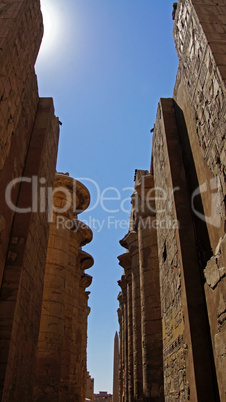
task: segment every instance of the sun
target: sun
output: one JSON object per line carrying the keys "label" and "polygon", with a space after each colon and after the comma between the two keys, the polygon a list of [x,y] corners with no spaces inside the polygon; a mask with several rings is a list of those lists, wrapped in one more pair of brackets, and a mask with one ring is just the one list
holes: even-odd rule
{"label": "sun", "polygon": [[60,20],[59,13],[54,5],[54,2],[50,0],[41,0],[41,8],[43,16],[44,28],[44,36],[42,42],[41,48],[40,50],[42,54],[52,52],[57,46],[57,41],[59,36],[60,30]]}

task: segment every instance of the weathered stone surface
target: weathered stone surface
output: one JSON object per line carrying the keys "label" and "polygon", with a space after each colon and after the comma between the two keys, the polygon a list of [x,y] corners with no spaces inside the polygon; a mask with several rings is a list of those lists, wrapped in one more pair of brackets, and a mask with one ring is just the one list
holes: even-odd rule
{"label": "weathered stone surface", "polygon": [[[223,301],[225,274],[225,258],[223,250],[225,227],[225,168],[226,164],[225,153],[226,102],[225,71],[225,48],[226,38],[225,19],[226,13],[225,2],[189,0],[184,2],[179,1],[175,20],[174,33],[175,42],[180,62],[174,93],[174,97],[178,105],[183,111],[189,139],[189,147],[187,146],[186,155],[190,148],[196,176],[196,186],[200,186],[201,200],[203,208],[202,214],[205,215],[206,229],[200,225],[200,219],[194,218],[197,235],[197,247],[202,260],[201,266],[206,282],[205,286],[206,306],[209,320],[217,380],[220,396],[223,401],[225,392],[224,369],[225,355],[216,348],[215,339],[223,339],[225,331],[223,323],[224,319],[224,313],[217,316],[217,311],[224,311],[225,301]],[[203,229],[207,231],[207,239],[203,239]],[[184,152],[184,157],[187,161],[189,170],[189,161]],[[206,248],[207,254],[202,253]],[[191,180],[189,185],[192,189]]]}
{"label": "weathered stone surface", "polygon": [[0,24],[1,28],[0,35],[0,75],[1,79],[0,92],[0,139],[1,137],[0,146],[1,151],[0,162],[0,170],[2,170],[9,154],[12,140],[15,133],[26,97],[26,90],[27,84],[30,80],[34,70],[34,66],[39,49],[43,33],[43,26],[39,0],[36,0],[31,2],[23,0],[16,1],[10,0],[6,3],[1,0],[0,7]]}
{"label": "weathered stone surface", "polygon": [[121,388],[122,394],[122,399],[127,400],[129,400],[128,391],[129,386],[128,375],[128,326],[127,303],[127,286],[126,279],[125,275],[122,275],[121,280],[117,282],[121,288],[122,292],[119,296],[120,305],[120,309],[122,313],[121,318],[121,328],[120,330],[122,334],[122,347],[121,364],[122,386],[122,390]]}
{"label": "weathered stone surface", "polygon": [[[127,337],[123,329],[122,321],[120,317],[119,321],[123,339],[127,338],[127,348],[124,346],[121,352],[122,392],[120,391],[120,401],[123,400],[123,396],[128,385],[128,396],[126,400],[130,401],[155,400],[163,400],[163,379],[162,344],[162,334],[159,283],[159,276],[156,232],[150,224],[155,216],[153,186],[153,177],[149,175],[147,171],[141,171],[137,170],[136,175],[135,191],[132,196],[132,208],[130,226],[130,231],[119,243],[128,250],[126,253],[119,256],[119,263],[124,269],[124,273],[123,277],[126,282],[126,298],[127,308],[126,312],[127,332]],[[124,282],[120,281],[119,283],[122,288]],[[128,374],[124,368],[128,367]]]}
{"label": "weathered stone surface", "polygon": [[[122,239],[120,243],[123,247],[128,248],[131,260],[132,278],[132,315],[133,337],[133,377],[134,397],[137,401],[142,400],[143,390],[143,383],[142,360],[141,321],[141,312],[140,289],[139,262],[138,246],[138,242],[137,233],[132,230]],[[130,216],[133,217],[133,212]],[[131,227],[133,226],[131,223]]]}
{"label": "weathered stone surface", "polygon": [[[94,400],[94,378],[91,378],[91,376],[88,371],[87,373],[87,377],[86,394],[86,399],[88,399],[88,400],[93,402]],[[117,373],[118,375],[118,372]]]}
{"label": "weathered stone surface", "polygon": [[205,276],[207,284],[213,288],[216,286],[220,279],[219,269],[218,268],[215,257],[212,257],[210,261],[208,263],[204,271]]}
{"label": "weathered stone surface", "polygon": [[135,213],[136,224],[138,235],[139,257],[140,288],[141,298],[141,323],[142,345],[143,384],[143,394],[144,400],[163,400],[163,368],[162,363],[163,359],[162,352],[162,334],[161,311],[160,297],[159,270],[156,229],[153,226],[153,222],[156,218],[155,209],[155,197],[154,184],[154,179],[152,175],[141,176],[139,179],[137,174],[135,185],[135,191],[139,194],[140,200],[137,206],[137,210]]}
{"label": "weathered stone surface", "polygon": [[[43,34],[42,16],[40,11],[39,0],[36,0],[31,2],[23,0],[15,1],[10,0],[6,2],[1,1],[0,4],[1,9],[0,14],[0,172],[1,186],[2,190],[0,194],[0,214],[5,219],[6,225],[2,228],[0,233],[2,242],[0,249],[0,281],[1,283],[3,273],[13,217],[14,213],[8,206],[5,201],[5,191],[10,181],[22,176],[29,143],[38,106],[39,101],[36,77],[34,71],[34,66]],[[11,198],[14,206],[18,198],[19,185],[16,185],[12,190]]]}
{"label": "weathered stone surface", "polygon": [[[13,222],[5,267],[0,299],[1,309],[0,307],[1,323],[0,327],[1,337],[5,340],[3,348],[5,352],[1,364],[1,390],[3,400],[27,400],[32,393],[33,381],[35,366],[35,357],[40,319],[45,263],[49,228],[48,217],[48,209],[42,212],[32,210],[26,214],[16,213]],[[51,187],[53,183],[56,161],[58,138],[58,122],[54,115],[53,103],[51,99],[40,99],[37,113],[33,129],[24,171],[24,176],[31,179],[33,175],[39,179],[45,177],[47,185]],[[31,207],[32,189],[30,183],[23,182],[20,189],[17,206],[21,208]],[[42,128],[39,127],[42,121]]]}
{"label": "weathered stone surface", "polygon": [[[226,41],[226,0],[180,0],[173,5],[174,35],[179,64],[173,99],[160,99],[154,130],[151,168],[151,172],[135,170],[135,188],[132,198],[132,207],[129,234],[119,243],[128,249],[132,267],[132,284],[134,391],[134,400],[161,400],[160,370],[164,372],[164,401],[187,401],[224,400],[226,395],[225,330],[226,307],[225,271],[226,245],[225,230],[225,167],[226,89],[225,85],[226,71],[225,47]],[[123,337],[123,347],[120,351],[121,364],[120,373],[121,385],[119,397],[120,402],[124,401],[123,389],[130,383],[124,372],[126,345]],[[127,258],[126,254],[119,257],[126,274],[128,268],[124,265]],[[125,336],[120,307],[119,321],[121,333]],[[163,355],[163,363],[159,355],[160,350]],[[137,375],[141,366],[142,376]],[[127,345],[129,351],[129,335]]]}
{"label": "weathered stone surface", "polygon": [[225,252],[226,236],[221,238],[215,251],[215,255],[209,260],[204,271],[205,279],[206,277],[205,292],[208,309],[208,313],[212,340],[217,377],[221,400],[224,400],[224,396],[226,392],[225,380],[224,376],[226,365],[226,324],[225,326],[226,318],[226,288],[225,265],[226,267]]}
{"label": "weathered stone surface", "polygon": [[[34,66],[43,34],[43,27],[39,1],[31,1],[20,0],[16,1],[0,2],[0,154],[0,178],[2,191],[0,195],[1,237],[0,257],[1,307],[1,335],[3,352],[1,362],[1,391],[2,400],[28,400],[32,392],[35,361],[35,355],[40,317],[40,313],[48,232],[48,211],[29,212],[23,215],[18,213],[5,202],[5,194],[7,187],[13,179],[19,179],[9,195],[14,206],[31,206],[31,184],[24,183],[20,187],[20,177],[28,177],[37,176],[38,180],[45,177],[47,186],[52,187],[55,171],[59,129],[57,120],[54,115],[53,103],[51,99],[39,99],[36,78],[34,72]],[[42,130],[39,123],[42,122]]]}
{"label": "weathered stone surface", "polygon": [[[176,245],[175,251],[178,253],[178,261],[180,261],[180,282],[177,280],[181,294],[181,300],[178,304],[178,299],[169,297],[170,293],[161,286],[162,296],[166,298],[166,307],[169,306],[171,312],[168,318],[169,327],[166,339],[167,342],[177,334],[177,328],[174,332],[171,326],[175,316],[172,310],[172,299],[177,307],[181,305],[180,317],[183,318],[180,328],[184,341],[188,346],[188,355],[187,362],[185,367],[187,380],[190,388],[190,393],[192,400],[206,394],[207,399],[211,393],[213,400],[215,397],[215,382],[211,383],[214,373],[210,363],[212,358],[211,353],[211,345],[209,341],[208,327],[208,323],[206,319],[206,302],[203,296],[203,286],[200,274],[200,263],[196,249],[196,241],[194,229],[192,223],[192,218],[189,200],[189,193],[187,193],[186,182],[187,178],[180,146],[179,136],[186,135],[186,132],[178,132],[177,116],[172,100],[161,100],[161,116],[158,122],[154,136],[153,153],[153,161],[155,180],[156,183],[162,183],[161,187],[171,192],[172,202],[172,211],[174,216],[179,222],[179,229],[171,227],[170,232],[158,230],[158,240],[159,246],[162,242],[162,253],[160,267],[166,265],[167,270],[163,278],[160,273],[160,285],[163,280],[169,289],[173,288],[169,280],[168,251],[166,246],[170,235],[174,234]],[[165,212],[169,210],[157,201],[156,203],[157,211],[163,211],[157,214],[157,219],[165,219]],[[201,370],[197,373],[196,367],[200,368],[203,363],[205,367],[205,377],[201,374]],[[158,153],[162,156],[163,164],[161,167],[156,147],[160,147]],[[208,390],[207,390],[206,379],[208,375]],[[177,187],[178,191],[171,191]],[[166,174],[162,174],[164,168]],[[172,271],[178,272],[177,268]],[[162,203],[167,202],[164,199]]]}
{"label": "weathered stone surface", "polygon": [[[84,273],[84,269],[90,268],[93,264],[93,259],[89,254],[81,250],[81,246],[92,240],[92,230],[77,220],[77,213],[88,207],[90,198],[88,190],[80,183],[66,175],[56,174],[53,200],[52,217],[47,254],[41,317],[39,334],[34,395],[34,400],[40,400],[45,397],[49,400],[64,400],[71,401],[76,400],[80,402],[84,401],[86,390],[86,374],[87,318],[89,311],[87,304],[89,292],[84,291],[91,283],[92,277]],[[59,223],[58,216],[62,218],[60,222],[72,221],[72,225]],[[68,206],[66,200],[70,200]],[[63,209],[66,204],[67,208]]]}
{"label": "weathered stone surface", "polygon": [[131,259],[130,255],[127,251],[127,253],[123,254],[118,257],[120,265],[124,268],[126,283],[126,305],[127,335],[127,347],[128,347],[127,351],[128,355],[127,354],[128,366],[128,401],[132,402],[133,398],[134,387],[133,380],[133,339],[132,316],[132,278]]}
{"label": "weathered stone surface", "polygon": [[226,41],[226,35],[225,24],[222,19],[226,17],[226,8],[216,4],[211,0],[206,7],[201,1],[178,1],[177,11],[174,28],[174,39],[180,63],[174,93],[174,98],[183,111],[188,132],[199,183],[203,185],[201,195],[205,215],[209,218],[206,220],[212,248],[216,247],[219,239],[224,233],[225,209],[224,205],[225,187],[225,171],[226,161],[225,156],[226,96],[226,91],[224,70],[225,62],[225,50],[221,53]]}

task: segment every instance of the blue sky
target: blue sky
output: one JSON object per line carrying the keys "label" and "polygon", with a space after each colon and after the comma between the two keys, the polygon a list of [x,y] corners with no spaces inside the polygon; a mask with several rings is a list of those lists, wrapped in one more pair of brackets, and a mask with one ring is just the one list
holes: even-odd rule
{"label": "blue sky", "polygon": [[45,28],[45,35],[36,65],[40,97],[53,96],[56,114],[62,122],[58,155],[57,170],[61,172],[69,172],[71,176],[80,179],[88,188],[91,194],[91,209],[80,215],[80,219],[90,224],[94,234],[93,242],[84,247],[86,251],[93,255],[96,264],[87,272],[93,276],[93,282],[89,289],[91,293],[89,303],[91,310],[88,320],[88,369],[94,378],[95,392],[102,390],[112,392],[113,351],[114,334],[118,327],[117,310],[118,306],[117,297],[119,290],[117,283],[123,271],[118,265],[117,256],[125,252],[118,242],[127,232],[130,204],[129,198],[132,193],[134,169],[150,169],[152,135],[150,131],[154,124],[159,97],[172,97],[178,62],[172,36],[173,22],[171,17],[173,1],[161,0],[42,0]]}

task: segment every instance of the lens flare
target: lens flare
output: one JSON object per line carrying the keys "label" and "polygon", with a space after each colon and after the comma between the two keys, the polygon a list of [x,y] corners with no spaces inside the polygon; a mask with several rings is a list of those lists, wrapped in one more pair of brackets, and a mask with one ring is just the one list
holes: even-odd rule
{"label": "lens flare", "polygon": [[53,52],[57,47],[57,41],[59,36],[60,28],[60,19],[59,14],[56,8],[54,8],[53,2],[46,0],[42,0],[41,3],[41,8],[43,16],[44,28],[44,35],[40,51],[43,54],[50,53],[48,52]]}

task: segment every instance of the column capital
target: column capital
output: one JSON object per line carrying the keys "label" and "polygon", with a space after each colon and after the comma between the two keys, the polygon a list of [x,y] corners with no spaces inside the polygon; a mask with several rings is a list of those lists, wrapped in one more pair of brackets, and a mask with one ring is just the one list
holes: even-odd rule
{"label": "column capital", "polygon": [[154,188],[154,176],[152,174],[149,174],[141,176],[139,180],[135,183],[135,190],[138,194],[142,196],[142,191],[143,189],[147,191],[150,189]]}
{"label": "column capital", "polygon": [[[122,313],[120,306],[117,310],[118,315],[119,319]],[[119,299],[119,294],[118,297]]]}
{"label": "column capital", "polygon": [[86,308],[86,315],[88,318],[89,313],[90,315],[91,309],[88,305]]}
{"label": "column capital", "polygon": [[124,269],[126,280],[127,283],[131,283],[132,281],[132,272],[131,257],[129,252],[123,254],[119,256],[118,257],[119,261],[119,265],[123,267]]}
{"label": "column capital", "polygon": [[94,260],[92,256],[88,253],[80,249],[78,253],[78,262],[80,265],[81,270],[83,271],[92,267],[94,263]]}
{"label": "column capital", "polygon": [[88,303],[89,296],[91,292],[89,291],[85,291],[85,297]]}
{"label": "column capital", "polygon": [[[71,177],[70,177],[68,173],[56,173],[55,178],[55,184],[54,186],[55,192],[58,187],[65,188],[63,189],[68,190],[72,198],[71,203],[71,207],[73,208],[73,212],[74,214],[78,214],[82,212],[87,209],[90,203],[90,194],[86,186],[77,180]],[[61,193],[65,195],[67,194]],[[60,193],[60,188],[59,191]]]}
{"label": "column capital", "polygon": [[74,220],[74,224],[72,228],[71,229],[71,233],[77,234],[77,239],[79,246],[80,247],[81,247],[91,242],[93,237],[93,233],[90,227],[83,222],[79,220]]}
{"label": "column capital", "polygon": [[[120,291],[118,295],[117,299],[121,305],[122,301],[123,303],[123,295],[121,291]],[[121,308],[117,309],[120,310],[120,309]]]}
{"label": "column capital", "polygon": [[144,218],[150,216],[156,216],[155,201],[156,194],[154,184],[154,176],[150,174],[139,177],[141,178],[136,181],[134,192],[131,197],[131,201],[133,208],[133,215],[134,227],[137,228],[140,218]]}
{"label": "column capital", "polygon": [[125,237],[119,242],[122,246],[128,249],[131,257],[138,252],[138,235],[136,231],[129,231]]}
{"label": "column capital", "polygon": [[129,269],[131,269],[131,257],[129,252],[121,254],[117,257],[119,261],[119,265],[127,271]]}
{"label": "column capital", "polygon": [[80,285],[84,290],[91,285],[92,281],[92,276],[83,273],[81,276],[80,283]]}
{"label": "column capital", "polygon": [[122,291],[123,297],[126,297],[127,291],[127,285],[126,276],[124,275],[122,275],[121,280],[118,281],[118,285],[121,287]]}

